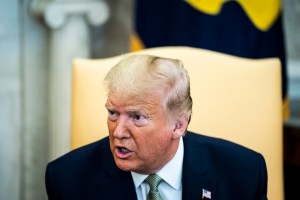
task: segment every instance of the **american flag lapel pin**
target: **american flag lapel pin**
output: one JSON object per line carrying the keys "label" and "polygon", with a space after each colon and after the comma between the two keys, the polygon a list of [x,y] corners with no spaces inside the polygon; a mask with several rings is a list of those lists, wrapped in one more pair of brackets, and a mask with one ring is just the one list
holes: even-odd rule
{"label": "american flag lapel pin", "polygon": [[211,199],[211,192],[205,189],[202,189],[202,199]]}

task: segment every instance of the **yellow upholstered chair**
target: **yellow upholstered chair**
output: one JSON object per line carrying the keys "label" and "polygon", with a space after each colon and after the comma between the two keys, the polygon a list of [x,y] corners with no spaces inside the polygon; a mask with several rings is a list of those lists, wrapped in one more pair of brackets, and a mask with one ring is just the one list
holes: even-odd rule
{"label": "yellow upholstered chair", "polygon": [[[277,58],[256,60],[246,59],[205,50],[186,47],[159,47],[161,48],[146,49],[135,53],[149,54],[180,59],[184,64],[189,73],[191,81],[191,94],[194,102],[192,119],[188,129],[199,133],[231,140],[262,153],[266,160],[269,178],[268,183],[268,197],[272,200],[282,200],[284,195],[283,186],[283,172],[282,109],[280,73],[280,62]],[[126,55],[103,59],[75,59],[73,65],[72,106],[72,131],[71,135],[72,149],[107,136],[106,116],[107,112],[104,106],[106,98],[103,86],[103,80],[109,69]]]}

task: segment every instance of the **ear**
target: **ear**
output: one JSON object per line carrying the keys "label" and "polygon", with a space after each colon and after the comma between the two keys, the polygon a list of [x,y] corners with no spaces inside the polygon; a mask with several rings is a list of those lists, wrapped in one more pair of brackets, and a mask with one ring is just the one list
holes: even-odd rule
{"label": "ear", "polygon": [[177,139],[181,137],[186,131],[188,124],[188,120],[189,120],[188,116],[187,116],[184,114],[180,116],[175,122],[173,132],[172,138],[175,139]]}

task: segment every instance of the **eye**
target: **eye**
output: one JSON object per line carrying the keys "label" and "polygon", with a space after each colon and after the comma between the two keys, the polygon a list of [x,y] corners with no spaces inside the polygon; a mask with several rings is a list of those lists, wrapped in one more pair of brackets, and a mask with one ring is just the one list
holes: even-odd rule
{"label": "eye", "polygon": [[113,110],[108,110],[108,119],[112,121],[116,121],[118,117],[119,114],[115,111]]}
{"label": "eye", "polygon": [[144,126],[148,123],[149,119],[145,116],[141,114],[132,114],[131,117],[132,118],[135,125],[138,126]]}
{"label": "eye", "polygon": [[133,119],[134,118],[136,120],[140,120],[144,118],[144,116],[140,115],[134,115]]}

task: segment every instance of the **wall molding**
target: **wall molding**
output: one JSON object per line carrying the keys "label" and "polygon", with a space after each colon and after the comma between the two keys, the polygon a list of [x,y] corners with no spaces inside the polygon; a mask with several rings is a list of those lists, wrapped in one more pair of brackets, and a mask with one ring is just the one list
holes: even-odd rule
{"label": "wall molding", "polygon": [[70,134],[71,94],[71,64],[73,59],[77,57],[84,58],[90,57],[90,42],[89,25],[99,26],[105,23],[109,16],[109,9],[105,2],[101,1],[91,0],[82,1],[78,0],[70,1],[41,1],[35,0],[31,2],[30,10],[35,17],[43,20],[50,29],[49,52],[49,105],[49,135],[50,151],[49,159],[51,160],[56,158],[69,151],[70,151]]}

